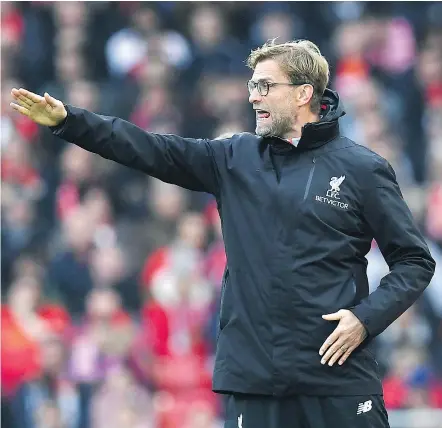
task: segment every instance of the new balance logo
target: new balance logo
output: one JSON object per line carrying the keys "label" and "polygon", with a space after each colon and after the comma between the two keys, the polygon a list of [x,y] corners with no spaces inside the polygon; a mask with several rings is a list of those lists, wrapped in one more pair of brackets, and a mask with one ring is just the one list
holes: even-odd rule
{"label": "new balance logo", "polygon": [[357,411],[357,414],[365,413],[371,410],[372,408],[372,400],[369,400],[362,403],[359,403]]}
{"label": "new balance logo", "polygon": [[240,416],[238,418],[238,428],[243,428],[242,423],[243,419],[243,415],[241,413]]}

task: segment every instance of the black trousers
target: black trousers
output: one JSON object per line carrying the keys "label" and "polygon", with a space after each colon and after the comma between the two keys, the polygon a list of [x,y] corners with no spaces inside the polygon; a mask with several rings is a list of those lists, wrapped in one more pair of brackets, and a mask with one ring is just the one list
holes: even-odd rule
{"label": "black trousers", "polygon": [[225,428],[389,428],[388,418],[382,395],[348,396],[327,396],[329,397],[299,395],[291,397],[272,397],[248,395],[225,395],[226,416]]}

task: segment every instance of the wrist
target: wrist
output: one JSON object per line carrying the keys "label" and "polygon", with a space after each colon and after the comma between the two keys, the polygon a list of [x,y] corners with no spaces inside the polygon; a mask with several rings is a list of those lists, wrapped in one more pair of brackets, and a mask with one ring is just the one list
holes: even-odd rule
{"label": "wrist", "polygon": [[68,115],[68,113],[66,107],[64,106],[63,112],[63,116],[61,121],[60,122],[60,123],[66,120],[66,119]]}
{"label": "wrist", "polygon": [[69,116],[69,112],[67,107],[68,106],[64,105],[63,117],[56,125],[50,126],[49,127],[51,131],[55,131],[59,130],[63,128],[67,121]]}

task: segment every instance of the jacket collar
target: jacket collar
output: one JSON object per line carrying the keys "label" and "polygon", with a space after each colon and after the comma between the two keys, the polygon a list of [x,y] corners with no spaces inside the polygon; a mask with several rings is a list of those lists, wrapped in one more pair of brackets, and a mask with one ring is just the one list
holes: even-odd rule
{"label": "jacket collar", "polygon": [[340,135],[339,124],[338,119],[346,114],[338,94],[330,89],[326,89],[322,98],[320,119],[318,122],[308,123],[303,126],[300,141],[290,141],[274,136],[265,137],[265,139],[270,140],[269,143],[277,152],[284,152],[293,150],[294,148],[302,150],[309,150],[319,147],[336,138]]}

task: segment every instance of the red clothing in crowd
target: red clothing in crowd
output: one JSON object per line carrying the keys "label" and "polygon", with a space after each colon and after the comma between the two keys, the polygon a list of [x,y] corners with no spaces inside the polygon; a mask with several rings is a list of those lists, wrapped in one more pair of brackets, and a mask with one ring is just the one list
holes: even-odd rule
{"label": "red clothing in crowd", "polygon": [[[1,373],[2,395],[11,395],[24,382],[29,381],[39,376],[41,368],[40,361],[40,351],[39,344],[25,332],[17,321],[7,305],[2,305],[1,320]],[[47,304],[38,308],[36,315],[45,323],[48,328],[49,333],[62,335],[66,329],[70,324],[70,318],[66,311],[61,307],[57,305]]]}

